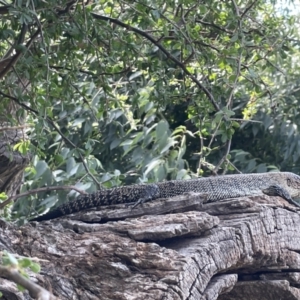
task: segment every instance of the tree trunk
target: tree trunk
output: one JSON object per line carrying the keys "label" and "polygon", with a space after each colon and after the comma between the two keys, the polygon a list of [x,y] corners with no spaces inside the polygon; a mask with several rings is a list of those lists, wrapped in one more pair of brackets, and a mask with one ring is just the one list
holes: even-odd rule
{"label": "tree trunk", "polygon": [[[2,248],[17,254],[41,259],[42,269],[41,273],[32,277],[39,284],[61,299],[207,299],[232,299],[300,299],[300,232],[297,227],[300,222],[299,210],[280,198],[264,196],[250,198],[246,197],[202,204],[205,198],[198,194],[191,193],[179,197],[157,200],[141,205],[134,209],[121,205],[81,212],[64,218],[39,223],[33,222],[19,228],[10,227],[1,229]],[[19,295],[9,299],[30,299],[27,293]],[[5,284],[0,283],[0,290],[6,290],[7,280],[3,280]]]}
{"label": "tree trunk", "polygon": [[25,129],[24,118],[20,117],[21,113],[19,106],[12,101],[1,103],[0,110],[0,193],[5,192],[8,197],[16,195],[19,191],[22,182],[23,172],[30,160],[30,155],[21,153],[17,150],[13,149],[15,145],[28,139]]}

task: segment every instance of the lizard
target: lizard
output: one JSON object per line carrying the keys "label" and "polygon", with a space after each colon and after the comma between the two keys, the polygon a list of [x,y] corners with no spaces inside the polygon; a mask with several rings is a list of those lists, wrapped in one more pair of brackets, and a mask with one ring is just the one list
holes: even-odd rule
{"label": "lizard", "polygon": [[300,205],[291,198],[300,196],[300,176],[289,172],[270,172],[268,173],[238,174],[213,177],[203,177],[194,179],[165,181],[156,183],[144,184],[135,184],[131,185],[99,190],[93,193],[81,195],[74,200],[61,205],[45,214],[30,220],[31,221],[40,221],[52,219],[87,209],[96,207],[126,203],[134,203],[133,208],[142,203],[161,198],[168,198],[184,194],[190,192],[202,193],[207,195],[207,202],[212,202],[236,197],[259,195],[280,196],[290,203],[300,207]]}

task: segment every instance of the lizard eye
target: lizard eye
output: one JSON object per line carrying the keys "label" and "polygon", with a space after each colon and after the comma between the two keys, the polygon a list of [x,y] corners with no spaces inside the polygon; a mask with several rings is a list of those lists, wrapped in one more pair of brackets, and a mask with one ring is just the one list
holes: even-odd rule
{"label": "lizard eye", "polygon": [[288,178],[287,181],[287,185],[290,186],[292,185],[291,179]]}

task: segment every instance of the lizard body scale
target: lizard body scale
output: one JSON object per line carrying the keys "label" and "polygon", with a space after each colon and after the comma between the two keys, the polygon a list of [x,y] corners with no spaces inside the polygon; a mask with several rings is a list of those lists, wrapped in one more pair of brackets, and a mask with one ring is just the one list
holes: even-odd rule
{"label": "lizard body scale", "polygon": [[149,184],[136,184],[132,185],[100,190],[94,193],[80,196],[74,200],[68,202],[45,214],[31,220],[32,221],[39,221],[52,219],[90,208],[102,206],[126,203],[140,203],[161,198],[169,198],[189,192],[195,192],[207,194],[207,202],[212,202],[230,198],[266,194],[272,196],[280,196],[292,204],[299,206],[300,205],[291,198],[300,196],[300,176],[293,173],[285,172],[271,173],[239,174],[237,175],[226,175],[214,177],[209,177],[185,180],[175,180]]}

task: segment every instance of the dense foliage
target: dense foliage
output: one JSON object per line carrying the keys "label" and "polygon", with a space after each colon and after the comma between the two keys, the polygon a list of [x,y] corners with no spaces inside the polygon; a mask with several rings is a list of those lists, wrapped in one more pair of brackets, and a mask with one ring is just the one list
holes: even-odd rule
{"label": "dense foliage", "polygon": [[[230,172],[262,172],[276,170],[288,170],[299,173],[300,152],[299,119],[299,37],[297,16],[279,9],[268,1],[196,1],[192,0],[166,1],[157,0],[123,1],[20,1],[0,7],[1,45],[0,50],[3,60],[15,58],[10,67],[0,71],[0,92],[3,97],[2,106],[11,101],[20,104],[22,113],[27,112],[28,134],[31,141],[19,144],[19,150],[32,152],[32,164],[26,169],[23,191],[48,186],[74,185],[83,190],[93,191],[99,188],[139,182],[148,182]],[[21,198],[14,207],[14,217],[29,216],[75,196],[75,192],[51,191]],[[20,82],[30,82],[25,93],[21,91]]]}

